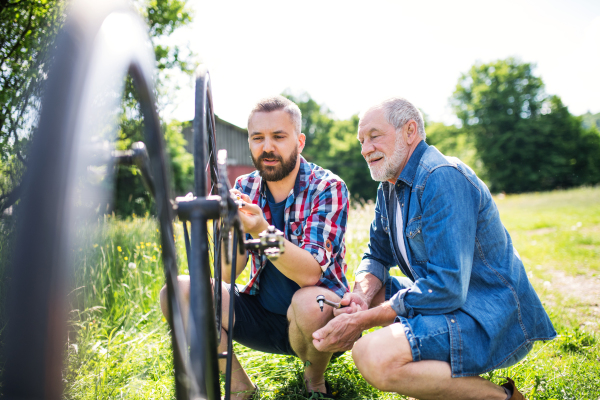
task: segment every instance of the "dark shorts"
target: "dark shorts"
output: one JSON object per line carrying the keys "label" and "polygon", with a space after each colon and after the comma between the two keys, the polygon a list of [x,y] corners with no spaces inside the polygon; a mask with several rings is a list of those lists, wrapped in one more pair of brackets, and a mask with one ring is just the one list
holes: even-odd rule
{"label": "dark shorts", "polygon": [[[263,352],[284,355],[296,355],[292,348],[289,340],[288,329],[289,324],[286,316],[270,312],[261,305],[257,296],[238,292],[237,287],[235,289],[235,301],[234,305],[235,313],[235,321],[233,333],[233,339],[237,342],[249,348]],[[231,291],[229,286],[230,295],[231,297]]]}
{"label": "dark shorts", "polygon": [[[237,342],[249,348],[267,353],[297,356],[293,350],[289,340],[288,330],[289,326],[287,316],[273,313],[265,309],[261,304],[257,296],[238,292],[237,287],[235,289],[235,301],[234,305],[235,313],[235,322],[233,332],[233,339]],[[332,360],[340,356],[345,352],[333,353]],[[231,296],[230,285],[228,288]]]}
{"label": "dark shorts", "polygon": [[[450,364],[450,340],[448,324],[445,315],[418,315],[413,318],[396,317],[395,322],[401,323],[412,350],[413,361],[428,360],[436,360],[446,362]],[[386,300],[389,300],[394,294],[403,289],[412,286],[413,282],[409,279],[405,277],[392,277],[386,283]],[[533,343],[528,343],[523,346],[501,365],[495,368],[497,369],[506,368],[517,363],[525,357],[532,348]]]}

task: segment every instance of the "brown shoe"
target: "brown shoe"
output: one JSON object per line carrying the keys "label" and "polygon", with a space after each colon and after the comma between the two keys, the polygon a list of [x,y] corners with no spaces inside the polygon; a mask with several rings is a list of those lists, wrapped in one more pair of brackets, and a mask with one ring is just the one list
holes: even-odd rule
{"label": "brown shoe", "polygon": [[509,377],[505,377],[505,380],[506,378],[508,382],[507,382],[501,386],[504,387],[512,391],[512,395],[509,400],[525,400],[525,398],[518,390],[515,385],[513,380]]}

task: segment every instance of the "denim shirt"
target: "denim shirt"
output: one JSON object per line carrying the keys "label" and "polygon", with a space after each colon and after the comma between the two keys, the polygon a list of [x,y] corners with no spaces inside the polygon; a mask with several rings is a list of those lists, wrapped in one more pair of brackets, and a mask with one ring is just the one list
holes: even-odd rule
{"label": "denim shirt", "polygon": [[409,319],[416,315],[444,315],[450,335],[452,377],[477,375],[496,368],[533,341],[551,339],[557,336],[549,318],[528,279],[522,261],[500,219],[497,208],[487,187],[470,168],[456,158],[444,156],[434,147],[421,142],[416,148],[393,188],[403,216],[403,238],[408,260],[408,266],[398,251],[396,225],[394,219],[396,204],[390,204],[391,183],[384,182],[379,186],[374,219],[370,228],[370,243],[355,274],[371,273],[385,284],[391,267],[399,266],[404,274],[414,282],[414,286],[400,291],[389,300],[398,316]]}

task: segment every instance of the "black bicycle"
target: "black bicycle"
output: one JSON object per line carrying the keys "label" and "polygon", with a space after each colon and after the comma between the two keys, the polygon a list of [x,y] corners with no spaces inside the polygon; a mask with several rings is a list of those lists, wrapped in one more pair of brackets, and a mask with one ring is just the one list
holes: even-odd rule
{"label": "black bicycle", "polygon": [[[271,229],[256,240],[244,241],[236,202],[229,195],[225,151],[217,151],[210,79],[206,69],[200,68],[196,75],[196,111],[193,126],[194,132],[195,196],[172,200],[165,159],[163,137],[153,94],[154,57],[143,22],[123,0],[104,0],[100,2],[87,1],[75,4],[58,39],[54,65],[49,74],[37,133],[32,144],[20,207],[20,217],[13,260],[11,289],[8,301],[10,322],[7,326],[4,357],[6,368],[2,376],[2,392],[7,399],[62,399],[62,379],[63,357],[66,335],[68,279],[73,269],[72,251],[77,242],[76,227],[98,217],[102,205],[109,201],[113,167],[116,163],[138,166],[146,186],[155,199],[169,304],[177,399],[221,399],[218,360],[226,357],[225,398],[230,398],[232,343],[230,334],[226,353],[217,354],[221,328],[221,265],[223,256],[231,264],[233,278],[237,255],[251,247],[277,256],[283,249],[283,238]],[[144,142],[135,143],[129,151],[113,151],[109,144],[116,136],[115,116],[127,74],[131,77],[138,92],[144,123]],[[191,285],[188,333],[184,329],[181,298],[177,282],[177,266],[173,224],[176,217],[183,223]],[[233,326],[234,298],[230,300],[229,326]],[[207,226],[212,220],[212,239]]]}

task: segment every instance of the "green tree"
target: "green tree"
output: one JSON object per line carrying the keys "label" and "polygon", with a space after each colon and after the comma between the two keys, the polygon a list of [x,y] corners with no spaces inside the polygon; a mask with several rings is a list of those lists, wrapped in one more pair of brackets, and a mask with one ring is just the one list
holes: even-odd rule
{"label": "green tree", "polygon": [[440,122],[426,123],[425,127],[427,136],[426,142],[430,145],[434,146],[442,153],[447,156],[457,157],[475,171],[480,178],[485,180],[486,172],[482,162],[479,158],[472,139],[465,131],[465,130],[453,125],[446,125]]}
{"label": "green tree", "polygon": [[35,128],[43,83],[51,62],[49,56],[54,38],[64,19],[64,0],[24,0],[18,1],[0,0],[0,214],[18,200],[19,185],[26,163],[26,151],[30,135]]}
{"label": "green tree", "polygon": [[302,114],[302,131],[307,137],[305,149],[303,151],[303,156],[309,161],[319,164],[324,159],[322,150],[327,148],[329,144],[329,133],[334,123],[331,111],[325,106],[319,104],[306,93],[295,96],[288,92],[284,92],[282,95],[287,98],[296,103],[300,109]]}
{"label": "green tree", "polygon": [[[178,46],[170,46],[167,39],[175,30],[191,22],[191,15],[186,6],[187,0],[137,0],[135,4],[139,12],[144,18],[149,28],[150,38],[153,44],[158,68],[158,78],[155,82],[159,107],[169,102],[170,96],[168,89],[172,87],[171,73],[176,70],[189,74],[193,73],[193,64],[189,60],[190,55]],[[181,124],[175,121],[169,124],[163,123],[163,128],[173,186],[172,190],[178,195],[192,190],[193,174],[193,158],[185,148],[186,141],[181,133]],[[153,200],[141,181],[138,168],[134,166],[128,167],[120,166],[117,173],[116,197],[113,211],[118,215],[145,214],[153,210]],[[138,97],[131,79],[127,77],[122,102],[122,111],[116,147],[124,150],[130,148],[131,144],[137,141],[143,141],[143,121]]]}
{"label": "green tree", "polygon": [[[595,147],[594,132],[582,128],[580,119],[572,116],[557,97],[545,95],[543,81],[533,73],[533,65],[510,58],[485,64],[481,63],[475,65],[459,79],[452,101],[465,130],[473,138],[476,150],[485,167],[488,180],[493,191],[519,192],[551,189],[598,182],[600,178],[596,172],[598,168],[597,161],[589,161],[599,154],[600,148]],[[581,143],[585,143],[592,147],[582,148]]]}
{"label": "green tree", "polygon": [[584,128],[591,128],[595,127],[596,129],[600,131],[600,113],[592,114],[592,113],[588,111],[587,113],[582,115],[582,121]]}
{"label": "green tree", "polygon": [[[41,99],[47,74],[51,65],[55,37],[65,18],[66,0],[0,0],[0,213],[18,201],[20,180],[27,166],[27,147],[36,130]],[[189,61],[191,53],[177,46],[169,45],[167,39],[175,30],[191,21],[191,15],[186,6],[187,0],[138,0],[133,3],[146,22],[154,48],[159,72],[156,84],[159,107],[169,102],[167,88],[171,86],[171,74],[175,70],[191,73],[194,67]],[[127,79],[122,104],[122,115],[117,147],[122,148],[123,144],[142,139],[142,122],[137,96],[131,79]],[[175,174],[187,169],[180,163],[183,158],[171,159],[171,169]],[[132,178],[134,170],[128,168],[118,173],[118,179]],[[175,176],[176,188],[181,188],[182,177]],[[181,144],[176,135],[167,135],[166,140],[172,139]],[[141,184],[133,188],[133,192],[141,191]],[[124,182],[118,182],[116,186],[123,186]],[[173,144],[167,144],[172,151]]]}

